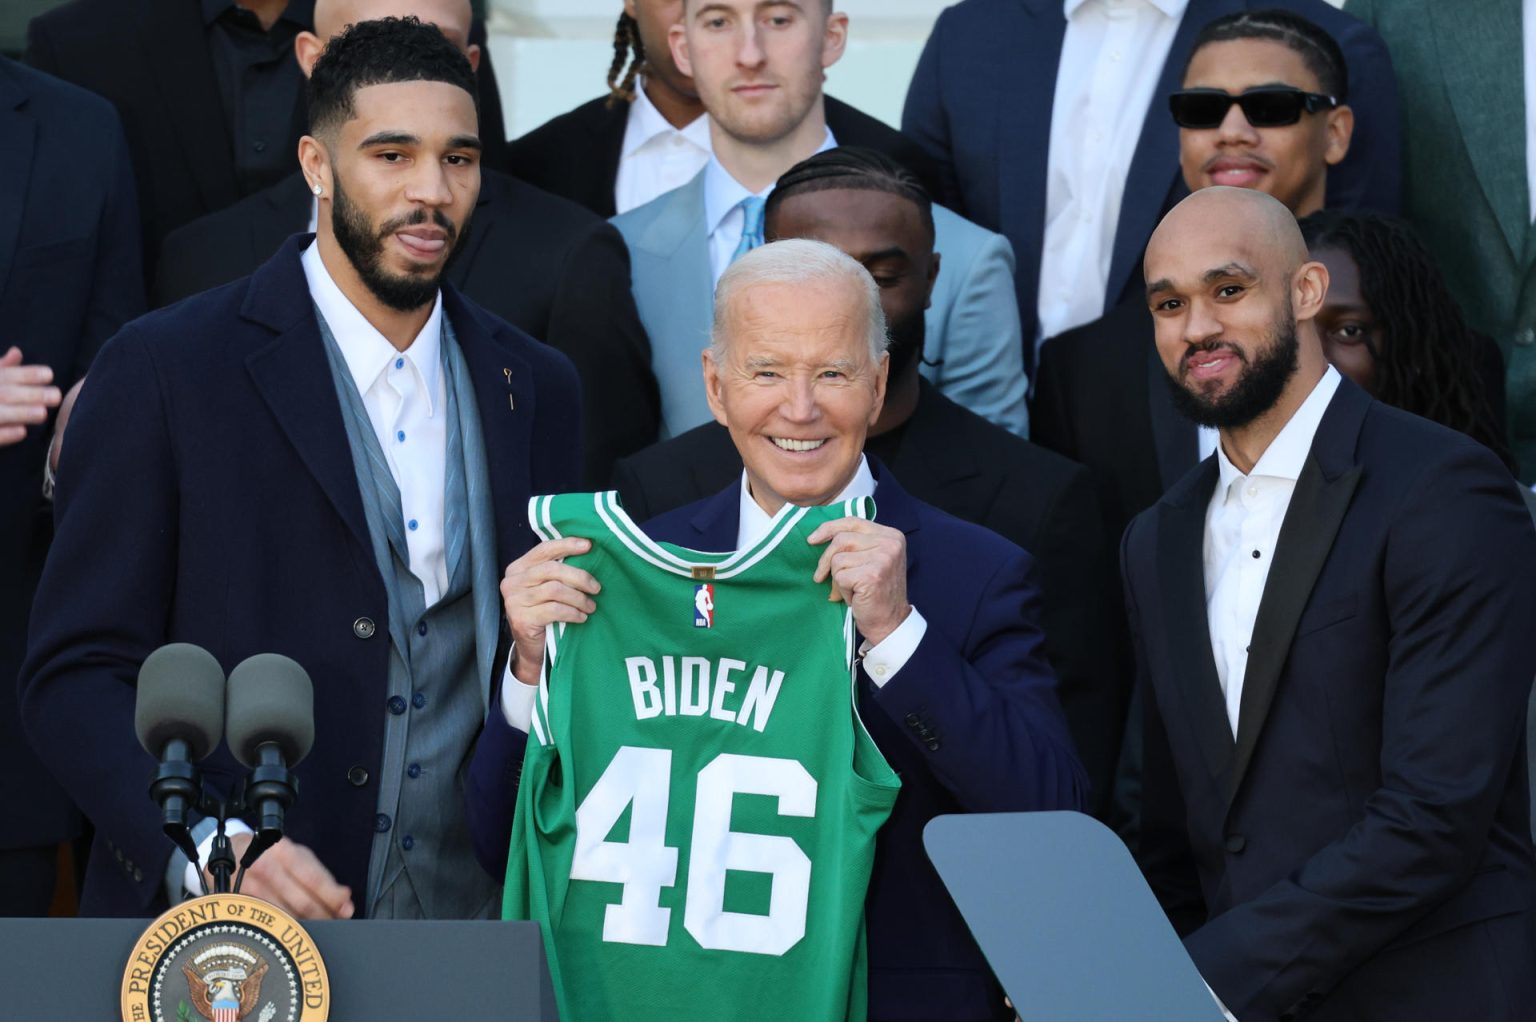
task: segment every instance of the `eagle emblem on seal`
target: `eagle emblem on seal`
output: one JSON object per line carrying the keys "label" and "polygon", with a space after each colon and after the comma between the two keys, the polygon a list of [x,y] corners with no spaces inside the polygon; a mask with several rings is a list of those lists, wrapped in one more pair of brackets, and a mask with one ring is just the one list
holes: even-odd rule
{"label": "eagle emblem on seal", "polygon": [[193,1007],[207,1022],[239,1022],[252,1013],[259,1001],[262,981],[268,969],[268,961],[246,945],[234,943],[219,943],[198,953],[191,964],[182,966]]}

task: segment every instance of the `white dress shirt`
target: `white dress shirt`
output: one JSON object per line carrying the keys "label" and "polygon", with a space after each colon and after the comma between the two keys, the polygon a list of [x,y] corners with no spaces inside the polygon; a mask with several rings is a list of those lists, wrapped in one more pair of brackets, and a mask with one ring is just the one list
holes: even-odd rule
{"label": "white dress shirt", "polygon": [[[926,621],[914,606],[904,621],[882,642],[872,647],[866,640],[858,649],[866,671],[877,688],[886,685],[908,661],[926,632]],[[739,517],[736,550],[744,549],[756,543],[769,533],[773,520],[757,503],[750,493],[747,476],[744,470],[740,489]],[[518,683],[508,671],[503,680],[501,707],[505,718],[512,727],[525,732],[529,731],[537,686]],[[865,457],[861,456],[859,467],[853,479],[829,504],[834,504],[861,497],[873,497],[876,484]]]}
{"label": "white dress shirt", "polygon": [[1154,94],[1188,0],[1063,0],[1067,24],[1058,66],[1051,116],[1047,178],[1045,230],[1037,302],[1039,332],[1036,343],[1102,316],[1110,266],[1127,175],[1147,117],[1170,116],[1151,107],[1163,99]]}
{"label": "white dress shirt", "polygon": [[1206,512],[1203,552],[1208,624],[1218,678],[1224,696],[1228,720],[1235,738],[1237,732],[1241,697],[1253,629],[1282,525],[1298,479],[1310,451],[1317,428],[1341,381],[1339,373],[1331,365],[1299,408],[1273,440],[1247,475],[1241,474],[1218,445],[1219,478]]}
{"label": "white dress shirt", "polygon": [[[440,293],[424,326],[405,352],[398,351],[362,314],[339,289],[320,258],[318,244],[312,242],[300,257],[310,296],[332,332],[349,372],[360,394],[400,495],[411,572],[423,585],[425,605],[431,607],[448,587],[444,535],[444,492],[446,467],[445,388],[441,363],[442,306]],[[181,882],[187,891],[200,892],[197,864],[187,863]],[[198,844],[200,862],[207,862],[214,837],[210,832]],[[251,831],[242,821],[230,820],[226,831],[232,836]]]}
{"label": "white dress shirt", "polygon": [[[733,177],[715,157],[711,156],[705,165],[704,197],[705,213],[712,277],[712,282],[716,284],[732,260],[740,243],[745,225],[744,214],[740,206],[742,200],[754,194],[765,199],[775,187],[771,183],[761,192],[753,193]],[[815,152],[823,152],[837,145],[831,131],[827,129],[822,144]]]}
{"label": "white dress shirt", "polygon": [[709,160],[712,151],[708,115],[703,114],[681,129],[673,127],[644,93],[644,79],[637,79],[634,100],[630,103],[615,186],[616,212],[622,214],[691,181]]}

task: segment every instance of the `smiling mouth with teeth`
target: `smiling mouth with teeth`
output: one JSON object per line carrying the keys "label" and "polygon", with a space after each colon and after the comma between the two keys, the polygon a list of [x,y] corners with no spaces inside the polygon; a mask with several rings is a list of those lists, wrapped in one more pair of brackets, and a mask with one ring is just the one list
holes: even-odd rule
{"label": "smiling mouth with teeth", "polygon": [[816,450],[826,442],[824,439],[814,440],[800,440],[775,437],[771,440],[776,446],[785,451],[802,452]]}

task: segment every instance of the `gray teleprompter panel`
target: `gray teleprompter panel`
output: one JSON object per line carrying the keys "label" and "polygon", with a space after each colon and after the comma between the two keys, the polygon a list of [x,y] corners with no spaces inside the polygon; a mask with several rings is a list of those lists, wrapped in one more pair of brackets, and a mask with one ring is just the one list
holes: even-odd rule
{"label": "gray teleprompter panel", "polygon": [[[411,1019],[452,1019],[456,1022],[556,1022],[557,1012],[538,925],[497,921],[302,921],[325,961],[332,990],[330,1022],[372,1022]],[[105,1022],[120,1018],[120,990],[126,960],[149,921],[120,919],[0,919],[0,1015],[15,1020],[89,1019]]]}
{"label": "gray teleprompter panel", "polygon": [[1123,842],[1114,833],[1087,815],[1068,812],[947,815],[931,820],[924,832],[925,848],[991,966],[1026,1022],[1222,1022],[1222,1015]]}

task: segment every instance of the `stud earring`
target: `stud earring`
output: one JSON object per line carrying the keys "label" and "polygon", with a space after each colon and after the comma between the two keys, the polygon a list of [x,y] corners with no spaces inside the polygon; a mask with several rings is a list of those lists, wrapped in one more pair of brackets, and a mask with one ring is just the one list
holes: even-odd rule
{"label": "stud earring", "polygon": [[314,195],[319,196],[321,195],[323,190],[320,184],[317,183],[312,185],[312,191]]}

